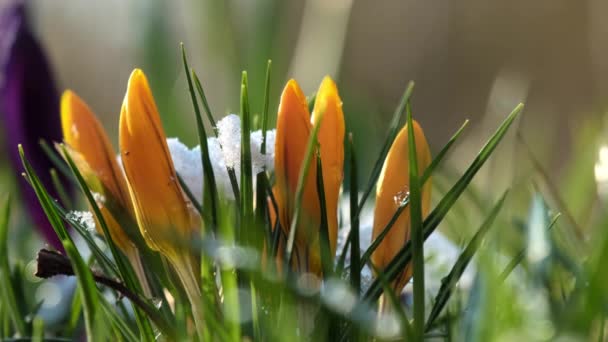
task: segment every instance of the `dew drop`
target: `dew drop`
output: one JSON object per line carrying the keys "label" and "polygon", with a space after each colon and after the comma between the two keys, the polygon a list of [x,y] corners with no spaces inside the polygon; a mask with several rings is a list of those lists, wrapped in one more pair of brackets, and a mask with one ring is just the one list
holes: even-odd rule
{"label": "dew drop", "polygon": [[405,188],[398,192],[397,193],[393,198],[396,205],[401,206],[404,202],[407,198],[408,199],[410,194],[409,189],[410,188],[406,187]]}
{"label": "dew drop", "polygon": [[156,309],[160,309],[162,306],[163,302],[161,298],[154,298],[150,299],[151,303]]}

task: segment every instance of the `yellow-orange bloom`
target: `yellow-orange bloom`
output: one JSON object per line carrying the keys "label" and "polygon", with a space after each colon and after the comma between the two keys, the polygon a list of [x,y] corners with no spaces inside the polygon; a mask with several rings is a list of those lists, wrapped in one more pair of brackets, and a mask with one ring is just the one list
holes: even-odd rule
{"label": "yellow-orange bloom", "polygon": [[[409,156],[408,133],[406,124],[395,139],[387,155],[377,184],[372,241],[382,232],[397,210],[401,202],[409,192]],[[372,255],[371,259],[375,266],[381,269],[385,268],[410,238],[410,210],[408,206],[401,214],[381,243]],[[419,174],[421,175],[431,162],[430,150],[422,129],[417,122],[413,121]],[[422,213],[423,219],[427,216],[430,208],[431,192],[431,180],[429,179],[421,189]],[[398,277],[393,284],[396,291],[400,292],[411,277],[411,267],[409,264]]]}
{"label": "yellow-orange bloom", "polygon": [[[278,112],[275,145],[275,172],[276,184],[273,190],[276,199],[279,212],[277,216],[284,231],[288,235],[295,208],[295,194],[306,151],[306,147],[312,131],[312,125],[305,96],[295,80],[290,80],[285,87],[282,94]],[[319,90],[312,119],[316,123],[321,116],[322,120],[318,137],[323,167],[324,188],[327,204],[330,246],[332,255],[335,251],[337,235],[337,204],[343,169],[343,158],[344,122],[340,100],[334,82],[328,76],[323,82]],[[321,274],[322,269],[321,265],[319,243],[320,207],[316,183],[317,174],[314,160],[310,166],[303,186],[302,211],[297,229],[295,243],[296,249],[293,258],[292,266],[297,270]],[[271,211],[271,222],[276,214]]]}
{"label": "yellow-orange bloom", "polygon": [[[86,103],[73,92],[67,89],[61,97],[61,119],[64,140],[69,147],[72,157],[92,190],[102,195],[105,199],[103,203],[98,203],[109,230],[111,238],[122,251],[128,256],[134,253],[135,247],[117,220],[110,212],[110,207],[117,211],[122,210],[129,216],[132,212],[132,208],[125,179],[117,163],[113,148],[101,124]],[[96,229],[102,234],[104,234],[98,224]]]}
{"label": "yellow-orange bloom", "polygon": [[323,170],[322,168],[327,211],[329,235],[331,255],[335,254],[337,238],[338,220],[338,204],[340,188],[343,178],[344,150],[344,140],[345,132],[344,115],[342,109],[342,102],[339,96],[337,88],[333,80],[328,75],[323,79],[316,96],[315,105],[312,114],[312,122],[314,126],[321,119],[322,121],[319,130],[318,137]]}
{"label": "yellow-orange bloom", "polygon": [[195,223],[192,211],[181,190],[167,144],[156,105],[146,77],[141,70],[137,69],[131,73],[120,116],[119,133],[121,156],[138,224],[145,241],[151,248],[171,257],[182,255],[176,242],[188,241],[199,225],[199,221]]}
{"label": "yellow-orange bloom", "polygon": [[200,336],[204,336],[202,327],[203,315],[200,290],[198,282],[196,261],[190,249],[185,245],[200,226],[200,219],[186,199],[179,184],[174,166],[169,151],[157,108],[146,77],[141,70],[135,69],[130,76],[120,116],[119,131],[120,150],[130,193],[141,233],[149,247],[165,255],[173,265],[182,282],[191,303],[197,329]]}

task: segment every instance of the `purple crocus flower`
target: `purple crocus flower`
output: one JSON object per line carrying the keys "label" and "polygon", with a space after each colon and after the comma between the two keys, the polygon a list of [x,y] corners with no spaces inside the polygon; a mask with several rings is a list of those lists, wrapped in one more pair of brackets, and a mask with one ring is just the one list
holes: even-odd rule
{"label": "purple crocus flower", "polygon": [[[59,99],[47,60],[40,46],[30,30],[25,19],[25,7],[20,0],[0,8],[0,117],[3,121],[7,152],[13,167],[20,174],[23,169],[17,147],[18,144],[22,144],[28,159],[47,188],[56,199],[49,172],[52,164],[39,145],[40,140],[61,141],[61,129],[59,119]],[[18,175],[23,202],[28,211],[32,221],[47,241],[56,248],[61,249],[61,244],[41,207],[33,190],[23,177]]]}

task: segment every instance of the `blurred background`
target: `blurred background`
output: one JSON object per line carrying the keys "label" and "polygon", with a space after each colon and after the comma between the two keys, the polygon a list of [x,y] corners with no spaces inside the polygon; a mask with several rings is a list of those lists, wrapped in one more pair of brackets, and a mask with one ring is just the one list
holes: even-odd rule
{"label": "blurred background", "polygon": [[[131,69],[143,68],[151,82],[168,136],[178,136],[191,147],[197,140],[178,43],[184,41],[191,65],[201,78],[216,119],[228,113],[238,112],[241,70],[249,72],[252,111],[261,112],[266,61],[272,58],[271,113],[275,113],[282,86],[289,78],[295,78],[307,94],[312,94],[326,73],[336,80],[343,100],[348,129],[353,132],[361,170],[360,182],[364,184],[380,148],[392,113],[409,80],[416,81],[413,102],[414,116],[423,126],[433,151],[438,151],[467,118],[471,122],[442,172],[449,175],[467,166],[496,127],[519,102],[526,102],[526,110],[495,156],[476,179],[480,201],[498,196],[506,187],[519,188],[527,194],[534,185],[554,195],[558,204],[566,199],[572,221],[581,226],[592,214],[598,198],[594,173],[600,147],[608,140],[603,128],[603,115],[608,99],[604,94],[608,86],[608,24],[604,17],[608,4],[600,0],[549,0],[491,3],[481,0],[451,2],[403,0],[378,2],[369,0],[245,1],[214,1],[108,0],[104,1],[34,0],[26,2],[30,26],[47,54],[60,90],[71,88],[84,98],[101,118],[110,135],[117,139],[118,115]],[[0,177],[1,190],[12,188],[15,176]],[[522,196],[522,203],[514,206],[527,207],[527,196]],[[539,167],[544,172],[538,181]],[[519,142],[523,138],[529,149]],[[441,192],[441,179],[436,183]]]}

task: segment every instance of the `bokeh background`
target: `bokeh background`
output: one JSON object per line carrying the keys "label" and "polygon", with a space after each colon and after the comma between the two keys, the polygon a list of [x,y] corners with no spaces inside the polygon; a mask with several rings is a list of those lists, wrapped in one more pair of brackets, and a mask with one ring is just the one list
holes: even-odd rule
{"label": "bokeh background", "polygon": [[[108,0],[104,1],[34,0],[27,2],[30,25],[47,52],[60,89],[71,88],[83,97],[102,119],[110,135],[116,138],[119,111],[131,69],[142,67],[150,79],[168,136],[178,136],[191,147],[197,139],[178,44],[184,41],[191,64],[201,78],[216,118],[238,110],[241,70],[248,70],[253,112],[261,112],[266,60],[272,58],[271,112],[276,112],[278,97],[285,81],[295,77],[308,95],[313,93],[324,75],[330,75],[337,81],[344,104],[348,128],[354,133],[363,184],[382,144],[389,120],[409,80],[416,82],[413,100],[414,116],[423,126],[433,151],[438,151],[467,118],[471,123],[441,173],[450,175],[466,167],[500,122],[520,102],[526,102],[526,110],[491,162],[476,179],[479,201],[494,198],[508,187],[519,189],[522,194],[514,205],[525,209],[531,187],[539,187],[558,204],[566,202],[570,216],[577,226],[583,226],[599,203],[594,171],[600,148],[608,139],[602,124],[608,98],[604,95],[608,86],[608,23],[605,19],[608,3],[600,0],[555,0],[492,2],[482,0],[442,1],[393,0],[217,1]],[[0,190],[14,189],[14,177],[1,156],[3,175],[0,179]],[[519,143],[522,138],[529,148]]]}

